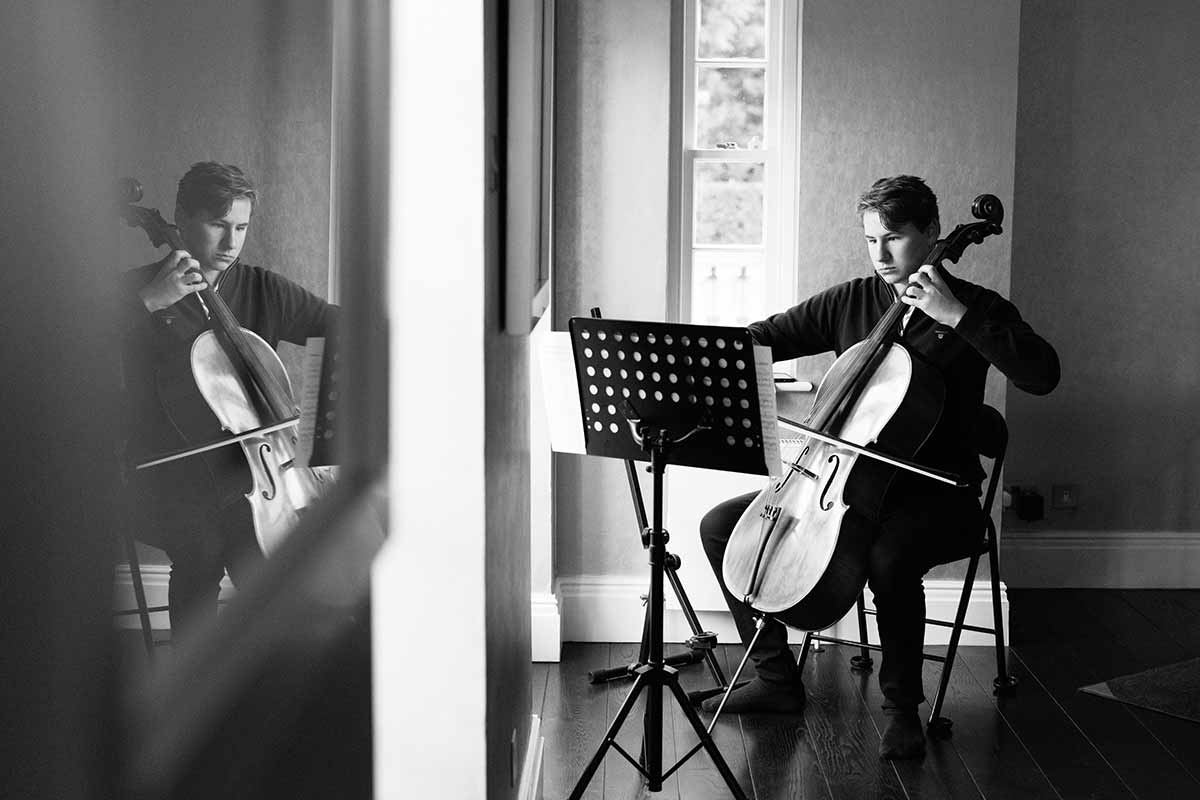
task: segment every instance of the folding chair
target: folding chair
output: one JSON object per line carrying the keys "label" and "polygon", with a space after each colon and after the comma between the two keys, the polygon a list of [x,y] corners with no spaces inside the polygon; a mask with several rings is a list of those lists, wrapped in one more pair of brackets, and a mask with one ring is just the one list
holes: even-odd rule
{"label": "folding chair", "polygon": [[[976,426],[975,444],[980,454],[991,460],[992,464],[982,507],[984,534],[979,548],[970,556],[955,620],[951,622],[926,617],[925,624],[952,628],[946,656],[925,652],[923,659],[943,663],[939,685],[933,701],[927,727],[931,735],[941,738],[950,735],[952,721],[940,716],[962,630],[994,635],[997,676],[992,683],[998,693],[1010,693],[1017,684],[1017,678],[1007,671],[1001,600],[997,534],[990,512],[998,485],[1008,442],[1008,429],[1003,416],[993,407],[984,404]],[[869,643],[866,626],[866,615],[875,613],[874,609],[867,609],[861,593],[856,604],[860,638],[856,641],[827,636],[817,632],[806,632],[798,662],[802,669],[813,642],[828,642],[860,647],[860,654],[851,658],[852,669],[871,670],[873,663],[870,650],[881,650],[880,645]],[[986,552],[989,559],[994,626],[990,628],[964,624],[965,617],[980,558]]]}

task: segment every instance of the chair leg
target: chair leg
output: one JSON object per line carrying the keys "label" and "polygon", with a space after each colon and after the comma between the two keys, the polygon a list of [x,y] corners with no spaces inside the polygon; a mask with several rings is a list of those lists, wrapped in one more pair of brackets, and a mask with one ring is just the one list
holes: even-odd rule
{"label": "chair leg", "polygon": [[937,690],[934,698],[928,723],[928,728],[933,735],[941,737],[949,734],[951,721],[941,716],[942,709],[956,655],[967,608],[972,590],[979,560],[979,553],[970,558],[954,623]]}
{"label": "chair leg", "polygon": [[997,666],[997,675],[993,682],[997,694],[1007,694],[1012,692],[1017,684],[1017,678],[1008,673],[1006,661],[1006,649],[1001,600],[1000,598],[998,552],[994,527],[989,519],[989,545],[988,549],[992,607],[993,611],[993,624],[995,639],[995,651]]}
{"label": "chair leg", "polygon": [[[870,655],[870,650],[864,646],[860,648],[860,654],[851,658],[852,669],[862,671],[871,671],[873,667],[873,660]],[[861,591],[856,605],[860,638],[860,642],[864,644],[868,643],[866,624],[865,601]]]}
{"label": "chair leg", "polygon": [[797,663],[798,670],[802,672],[806,662],[814,636],[814,631],[806,631],[804,637],[801,647],[801,651]]}
{"label": "chair leg", "polygon": [[138,610],[142,633],[143,642],[149,656],[154,656],[154,645],[152,629],[138,557],[134,540],[129,536],[123,536],[125,548]]}

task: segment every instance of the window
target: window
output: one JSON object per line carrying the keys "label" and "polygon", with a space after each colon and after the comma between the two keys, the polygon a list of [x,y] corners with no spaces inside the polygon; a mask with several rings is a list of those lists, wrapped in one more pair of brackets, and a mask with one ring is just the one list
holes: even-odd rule
{"label": "window", "polygon": [[791,305],[795,294],[795,232],[798,90],[799,0],[687,0],[684,11],[681,140],[683,146],[678,214],[681,241],[677,283],[680,320],[701,324],[743,325]]}

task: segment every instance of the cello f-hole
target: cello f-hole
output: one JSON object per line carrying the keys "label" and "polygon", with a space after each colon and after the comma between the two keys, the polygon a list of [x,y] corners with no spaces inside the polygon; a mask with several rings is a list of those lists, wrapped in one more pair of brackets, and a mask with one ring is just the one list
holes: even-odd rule
{"label": "cello f-hole", "polygon": [[823,489],[818,502],[819,507],[823,511],[828,511],[833,508],[833,501],[826,502],[826,496],[830,488],[834,482],[840,465],[840,457],[836,454],[831,454],[828,459],[828,463],[832,464],[833,468]]}
{"label": "cello f-hole", "polygon": [[267,476],[269,483],[269,488],[261,491],[262,497],[267,500],[273,500],[277,493],[278,488],[273,475],[267,454],[271,452],[271,448],[269,443],[264,443],[259,445],[257,453],[263,468],[263,473]]}

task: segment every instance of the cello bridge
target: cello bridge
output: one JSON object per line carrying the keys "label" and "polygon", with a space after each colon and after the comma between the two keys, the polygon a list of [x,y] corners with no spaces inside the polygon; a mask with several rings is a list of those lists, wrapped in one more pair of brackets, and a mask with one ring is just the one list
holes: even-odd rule
{"label": "cello bridge", "polygon": [[790,471],[798,473],[808,478],[819,481],[821,476],[798,464],[788,464]]}

